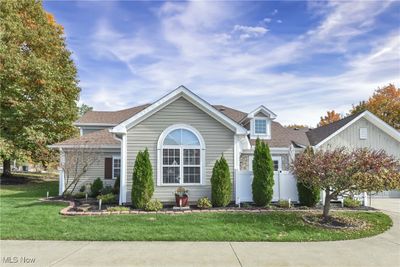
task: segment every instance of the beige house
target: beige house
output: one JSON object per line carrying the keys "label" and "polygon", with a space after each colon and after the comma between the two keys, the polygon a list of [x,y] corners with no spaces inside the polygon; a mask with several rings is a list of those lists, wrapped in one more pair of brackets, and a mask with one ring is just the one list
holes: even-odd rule
{"label": "beige house", "polygon": [[[80,130],[80,136],[51,146],[60,149],[62,161],[68,160],[68,152],[81,147],[96,148],[101,155],[80,179],[81,184],[90,183],[99,176],[105,183],[112,185],[117,177],[120,177],[120,204],[131,203],[132,172],[137,152],[148,148],[153,169],[155,189],[153,197],[164,202],[173,202],[174,192],[178,186],[183,186],[189,190],[189,197],[192,202],[204,196],[210,197],[211,191],[210,181],[213,165],[217,159],[224,155],[230,167],[235,190],[232,199],[237,202],[250,201],[252,196],[245,196],[249,186],[247,177],[251,177],[251,163],[256,138],[260,138],[269,144],[277,178],[276,199],[284,197],[296,200],[295,178],[290,176],[289,167],[296,154],[302,151],[307,145],[325,149],[336,146],[357,147],[361,146],[382,149],[400,158],[400,133],[369,112],[353,115],[333,124],[311,130],[286,128],[276,121],[277,115],[264,106],[258,107],[248,114],[222,105],[212,105],[182,86],[153,103],[114,112],[91,111],[82,116],[75,124]],[[64,173],[60,172],[60,193],[64,191],[66,181]]]}

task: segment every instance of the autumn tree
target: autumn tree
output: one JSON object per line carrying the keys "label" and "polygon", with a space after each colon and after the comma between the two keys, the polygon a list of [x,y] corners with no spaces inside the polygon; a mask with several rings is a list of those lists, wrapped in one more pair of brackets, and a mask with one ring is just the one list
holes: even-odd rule
{"label": "autumn tree", "polygon": [[302,153],[297,156],[292,167],[293,171],[299,182],[305,183],[315,188],[319,188],[325,192],[325,201],[323,215],[325,220],[329,219],[330,201],[340,196],[348,194],[355,194],[363,192],[377,192],[400,188],[400,161],[382,151],[377,151],[366,149],[356,149],[350,152],[344,148],[337,148],[333,150],[319,150],[314,153]]}
{"label": "autumn tree", "polygon": [[29,0],[25,1],[2,1],[0,8],[1,21],[0,26],[1,37],[0,44],[0,85],[1,89],[0,108],[1,113],[0,126],[0,143],[5,144],[0,147],[0,156],[3,161],[3,176],[10,176],[10,161],[23,155],[31,158],[34,162],[41,161],[44,165],[51,157],[51,153],[47,146],[70,137],[77,132],[71,123],[77,119],[77,109],[76,102],[79,96],[79,92],[76,67],[70,58],[71,54],[66,47],[65,40],[62,27],[56,23],[53,16],[44,10],[41,1]]}
{"label": "autumn tree", "polygon": [[397,129],[400,129],[400,88],[396,88],[395,84],[390,84],[382,88],[378,88],[368,100],[369,101],[361,101],[358,105],[354,105],[350,111],[351,114],[359,113],[365,110],[368,110],[373,113],[387,123]]}
{"label": "autumn tree", "polygon": [[333,110],[331,111],[327,111],[327,113],[324,117],[320,117],[320,121],[317,126],[319,127],[322,126],[329,124],[336,121],[340,120],[343,117],[338,113],[337,113]]}
{"label": "autumn tree", "polygon": [[78,113],[80,117],[82,116],[89,111],[92,111],[93,109],[94,108],[90,106],[83,103],[81,104],[83,105],[79,106],[79,110]]}

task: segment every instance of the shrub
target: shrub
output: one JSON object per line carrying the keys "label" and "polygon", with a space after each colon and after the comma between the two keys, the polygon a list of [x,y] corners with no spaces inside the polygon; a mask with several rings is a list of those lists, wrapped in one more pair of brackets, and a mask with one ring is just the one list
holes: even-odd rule
{"label": "shrub", "polygon": [[148,151],[147,148],[143,151],[145,152],[139,151],[136,157],[133,173],[133,181],[131,194],[132,198],[132,204],[134,208],[144,209],[146,205],[150,200],[153,194],[154,190],[153,173]]}
{"label": "shrub", "polygon": [[279,200],[277,204],[279,206],[277,207],[284,208],[290,208],[290,204],[288,200]]}
{"label": "shrub", "polygon": [[212,207],[211,201],[206,197],[202,197],[204,198],[200,198],[197,202],[197,207],[201,209],[207,209]]}
{"label": "shrub", "polygon": [[86,190],[86,186],[84,185],[83,184],[80,188],[79,192],[85,192]]}
{"label": "shrub", "polygon": [[269,148],[267,144],[263,142],[258,138],[256,142],[256,145],[254,153],[253,166],[253,174],[254,176],[252,184],[252,188],[253,200],[257,206],[267,206],[271,201],[273,196],[274,176],[273,178],[274,172],[273,162],[270,153]]}
{"label": "shrub", "polygon": [[211,197],[212,205],[216,207],[223,207],[227,206],[230,202],[232,197],[232,183],[228,164],[223,155],[222,155],[220,159],[215,162],[213,169],[211,180]]}
{"label": "shrub", "polygon": [[158,200],[154,200],[152,201],[148,201],[146,204],[144,209],[147,211],[157,211],[162,209],[163,208],[163,204],[159,201]]}
{"label": "shrub", "polygon": [[101,195],[105,195],[108,194],[113,193],[113,188],[110,186],[108,185],[104,187],[101,191]]}
{"label": "shrub", "polygon": [[299,198],[299,201],[302,206],[314,207],[319,201],[320,199],[320,189],[317,187],[311,185],[307,185],[302,182],[297,182],[297,186]]}
{"label": "shrub", "polygon": [[120,177],[118,176],[115,181],[113,188],[113,192],[114,194],[119,195],[120,191]]}
{"label": "shrub", "polygon": [[99,200],[101,199],[103,204],[107,204],[116,203],[116,196],[112,193],[108,193],[110,194],[101,195],[97,196],[98,201]]}
{"label": "shrub", "polygon": [[93,197],[97,197],[101,192],[101,191],[103,188],[103,183],[101,179],[99,178],[97,178],[93,183],[91,186],[91,194]]}
{"label": "shrub", "polygon": [[127,207],[121,206],[117,206],[113,207],[109,207],[108,206],[107,211],[127,211],[131,210]]}
{"label": "shrub", "polygon": [[86,193],[84,192],[78,192],[74,194],[73,197],[77,199],[81,199],[86,197]]}
{"label": "shrub", "polygon": [[348,197],[345,197],[343,203],[344,207],[351,208],[355,208],[360,207],[361,203],[361,201],[359,201],[359,200]]}

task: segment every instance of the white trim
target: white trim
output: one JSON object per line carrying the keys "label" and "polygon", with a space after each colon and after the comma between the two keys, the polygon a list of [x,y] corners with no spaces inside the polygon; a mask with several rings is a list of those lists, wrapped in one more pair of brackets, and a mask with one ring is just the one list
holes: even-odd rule
{"label": "white trim", "polygon": [[100,126],[107,127],[119,125],[115,123],[73,123],[73,125],[77,127],[88,126]]}
{"label": "white trim", "polygon": [[120,177],[121,175],[121,156],[119,156],[113,155],[112,158],[112,180],[116,180],[116,178],[114,174],[114,161],[115,159],[119,159],[120,161],[120,168],[119,166],[120,172]]}
{"label": "white trim", "polygon": [[[267,140],[271,139],[271,121],[269,118],[261,117],[255,117],[251,119],[250,124],[250,139],[255,139],[259,138],[262,139]],[[265,134],[255,133],[255,121],[258,120],[262,120],[266,121],[266,132]]]}
{"label": "white trim", "polygon": [[[161,134],[158,140],[157,145],[157,186],[174,186],[183,185],[187,186],[192,185],[203,185],[204,181],[205,169],[205,158],[206,148],[204,140],[202,136],[198,130],[191,126],[186,124],[175,124],[166,128]],[[163,155],[162,150],[165,149],[180,149],[180,162],[179,166],[181,179],[179,184],[163,183],[162,180]],[[185,166],[190,167],[190,165],[183,165],[183,149],[200,149],[200,183],[184,183],[183,174],[183,167]],[[183,129],[187,130],[191,132],[196,136],[200,143],[200,146],[176,145],[178,146],[170,145],[163,145],[164,140],[167,135],[177,129]],[[194,166],[198,168],[198,165]]]}
{"label": "white trim", "polygon": [[148,107],[113,128],[110,132],[119,133],[126,133],[128,129],[129,129],[142,121],[161,109],[174,101],[180,97],[183,97],[190,102],[233,131],[238,134],[246,134],[247,130],[242,126],[228,117],[222,113],[205,101],[183,86],[179,86],[179,87],[170,93],[160,99]]}
{"label": "white trim", "polygon": [[258,113],[260,112],[267,116],[268,117],[272,120],[274,120],[277,116],[276,114],[267,108],[263,105],[261,105],[254,110],[250,112],[247,116],[247,118],[255,118]]}
{"label": "white trim", "polygon": [[61,148],[117,148],[117,149],[121,147],[118,145],[94,145],[90,144],[92,145],[50,145],[47,147],[52,148],[58,149]]}
{"label": "white trim", "polygon": [[325,143],[334,137],[338,134],[346,129],[361,118],[365,118],[366,119],[380,129],[395,139],[399,142],[400,142],[400,132],[395,129],[372,113],[366,110],[359,115],[348,123],[335,132],[330,135],[326,138],[313,147],[318,148]]}

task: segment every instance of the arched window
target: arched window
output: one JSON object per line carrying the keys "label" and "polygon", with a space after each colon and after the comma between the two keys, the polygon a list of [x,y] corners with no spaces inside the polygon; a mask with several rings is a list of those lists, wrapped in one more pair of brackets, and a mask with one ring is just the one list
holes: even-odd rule
{"label": "arched window", "polygon": [[159,165],[158,174],[158,180],[159,184],[168,185],[197,184],[201,184],[202,181],[203,167],[202,168],[204,153],[204,142],[200,134],[192,127],[185,125],[175,125],[166,129],[160,137],[158,144]]}

